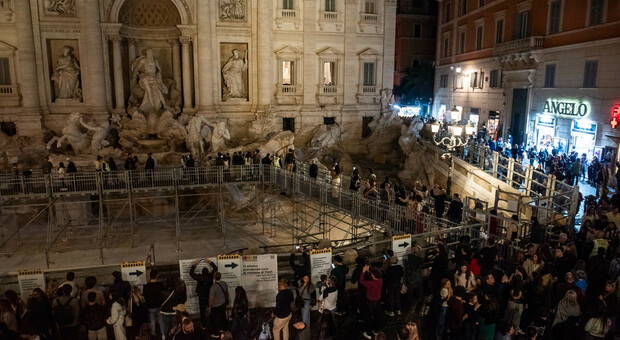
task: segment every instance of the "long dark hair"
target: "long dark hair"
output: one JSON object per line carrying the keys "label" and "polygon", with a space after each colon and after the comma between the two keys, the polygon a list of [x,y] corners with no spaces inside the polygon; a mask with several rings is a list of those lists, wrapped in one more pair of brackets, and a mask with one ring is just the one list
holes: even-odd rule
{"label": "long dark hair", "polygon": [[124,299],[119,291],[113,290],[111,290],[110,293],[111,297],[111,301],[112,303],[116,302],[122,306],[124,309],[126,305],[126,304]]}
{"label": "long dark hair", "polygon": [[235,289],[235,303],[239,298],[239,301],[247,301],[247,294],[245,290],[242,286],[237,286]]}

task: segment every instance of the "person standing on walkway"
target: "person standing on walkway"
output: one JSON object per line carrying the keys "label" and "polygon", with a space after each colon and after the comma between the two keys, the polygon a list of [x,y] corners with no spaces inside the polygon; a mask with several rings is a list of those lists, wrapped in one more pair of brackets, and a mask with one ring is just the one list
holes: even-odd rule
{"label": "person standing on walkway", "polygon": [[106,321],[109,324],[113,326],[115,340],[126,340],[125,325],[125,314],[126,316],[125,301],[120,292],[111,289],[110,298],[112,302],[111,310],[111,314]]}
{"label": "person standing on walkway", "polygon": [[227,321],[226,314],[226,309],[229,304],[228,290],[228,286],[225,281],[221,281],[221,273],[216,271],[213,275],[214,282],[209,291],[209,326],[211,329],[211,336],[215,335],[219,335],[221,331],[225,330]]}
{"label": "person standing on walkway", "polygon": [[293,171],[295,166],[295,156],[293,150],[294,149],[289,149],[288,152],[285,157],[285,161],[287,168],[288,171]]}
{"label": "person standing on walkway", "polygon": [[383,327],[383,313],[380,301],[383,282],[381,275],[381,271],[377,268],[370,269],[368,264],[364,266],[359,282],[366,288],[366,298],[367,300],[366,309],[364,313],[365,318],[366,330],[362,335],[367,339],[371,339],[373,334],[377,334]]}
{"label": "person standing on walkway", "polygon": [[83,308],[84,324],[88,332],[88,340],[107,340],[106,321],[106,316],[107,312],[106,307],[97,303],[97,294],[91,291],[87,297],[87,305]]}
{"label": "person standing on walkway", "polygon": [[[196,282],[196,289],[195,291],[198,296],[200,312],[200,326],[205,329],[207,325],[206,320],[206,310],[209,303],[210,294],[210,290],[213,284],[214,274],[218,271],[218,267],[210,260],[205,258],[205,259],[196,260],[190,269],[189,274]],[[196,274],[195,270],[198,265],[206,262],[207,265],[202,269],[200,274]]]}
{"label": "person standing on walkway", "polygon": [[309,170],[309,175],[311,178],[316,179],[318,176],[318,165],[317,165],[315,160],[312,160]]}
{"label": "person standing on walkway", "polygon": [[[291,318],[292,312],[290,308],[293,301],[293,292],[287,288],[287,280],[281,277],[278,283],[278,292],[276,296],[276,305],[274,313],[274,317],[275,317],[273,325],[274,340],[289,340],[289,322]],[[282,338],[281,335],[281,330],[282,332]]]}
{"label": "person standing on walkway", "polygon": [[343,264],[343,259],[340,255],[336,255],[333,260],[335,266],[331,272],[331,276],[334,276],[336,279],[336,286],[338,291],[337,308],[337,314],[341,314],[344,313],[345,295],[346,277],[349,271],[349,267]]}
{"label": "person standing on walkway", "polygon": [[433,189],[431,190],[430,195],[434,200],[434,204],[435,212],[437,218],[442,218],[445,209],[446,191],[440,187],[436,184],[435,184]]}
{"label": "person standing on walkway", "polygon": [[159,309],[163,302],[162,296],[164,288],[163,283],[157,280],[158,276],[158,271],[154,269],[150,273],[150,280],[143,288],[143,293],[147,306],[150,325],[151,330],[151,335],[155,336],[156,326],[159,321]]}

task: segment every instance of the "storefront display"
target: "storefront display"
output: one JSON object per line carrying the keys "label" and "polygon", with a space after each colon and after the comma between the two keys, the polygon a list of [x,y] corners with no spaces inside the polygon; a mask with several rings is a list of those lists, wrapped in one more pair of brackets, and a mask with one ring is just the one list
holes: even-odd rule
{"label": "storefront display", "polygon": [[489,111],[489,118],[487,122],[488,131],[490,139],[496,141],[497,139],[497,133],[499,126],[500,119],[499,118],[499,112],[497,111],[491,111],[493,110]]}
{"label": "storefront display", "polygon": [[535,130],[536,142],[536,146],[538,150],[546,149],[550,152],[554,145],[555,130],[556,122],[556,118],[552,116],[548,115],[538,115],[536,119]]}
{"label": "storefront display", "polygon": [[594,148],[596,137],[597,127],[596,123],[586,119],[577,119],[573,121],[571,128],[571,149],[576,151],[579,155],[586,154],[589,160],[594,154]]}

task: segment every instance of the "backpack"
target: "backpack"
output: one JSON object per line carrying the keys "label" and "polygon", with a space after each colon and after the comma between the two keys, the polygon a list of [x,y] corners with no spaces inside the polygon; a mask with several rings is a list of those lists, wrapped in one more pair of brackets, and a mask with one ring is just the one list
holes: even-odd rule
{"label": "backpack", "polygon": [[290,309],[294,312],[299,311],[303,305],[304,303],[303,299],[300,294],[297,288],[295,288],[290,290],[294,293],[293,294],[294,298],[290,305]]}
{"label": "backpack", "polygon": [[258,340],[270,340],[271,338],[271,330],[269,324],[270,323],[265,322],[262,324],[262,328],[261,332],[258,337]]}
{"label": "backpack", "polygon": [[64,305],[57,299],[57,305],[54,307],[53,312],[54,318],[60,326],[67,326],[73,323],[74,317],[74,313],[73,308],[71,304],[73,297],[70,297]]}

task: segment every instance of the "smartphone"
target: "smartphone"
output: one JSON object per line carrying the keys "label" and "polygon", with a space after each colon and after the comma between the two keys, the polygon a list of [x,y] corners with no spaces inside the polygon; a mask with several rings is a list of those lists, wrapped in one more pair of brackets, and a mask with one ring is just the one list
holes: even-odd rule
{"label": "smartphone", "polygon": [[385,255],[383,255],[384,260],[387,260],[387,256]]}
{"label": "smartphone", "polygon": [[296,250],[297,248],[299,251],[300,247],[301,246],[296,246]]}
{"label": "smartphone", "polygon": [[201,259],[200,262],[200,263],[204,263],[205,261],[205,259]]}
{"label": "smartphone", "polygon": [[332,263],[331,265],[334,270],[335,266],[335,265]]}

